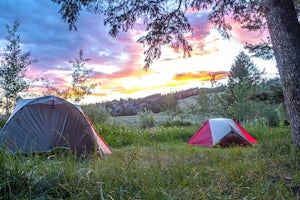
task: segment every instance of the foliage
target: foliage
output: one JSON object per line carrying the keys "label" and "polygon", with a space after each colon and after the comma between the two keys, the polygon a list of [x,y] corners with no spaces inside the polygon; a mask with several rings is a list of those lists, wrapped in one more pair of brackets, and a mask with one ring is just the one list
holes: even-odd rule
{"label": "foliage", "polygon": [[[192,104],[189,106],[190,110],[190,114],[191,116],[196,115],[198,115],[198,118],[203,119],[203,117],[206,118],[220,117],[220,104],[217,100],[219,95],[221,95],[217,92],[212,92],[207,89],[208,90],[202,90],[200,91],[197,97],[197,102],[196,104]],[[198,122],[201,122],[203,120],[198,120]]]}
{"label": "foliage", "polygon": [[270,38],[268,41],[264,41],[264,40],[261,41],[257,44],[251,44],[247,43],[244,47],[253,57],[263,58],[261,59],[267,60],[274,59],[274,53],[271,45]]}
{"label": "foliage", "polygon": [[4,103],[5,105],[5,112],[6,116],[8,116],[15,103],[19,97],[20,93],[25,91],[29,88],[30,82],[25,79],[25,73],[31,64],[37,62],[37,60],[30,60],[31,53],[29,52],[22,53],[20,37],[18,33],[19,26],[19,22],[15,20],[13,27],[6,25],[6,30],[7,28],[8,35],[6,39],[8,43],[4,49],[4,55],[1,60],[0,73],[0,91],[5,99]]}
{"label": "foliage", "polygon": [[[179,111],[178,112],[180,115],[180,111],[176,105],[177,103],[173,100],[178,100],[193,96],[197,94],[199,90],[199,88],[190,88],[190,89],[178,91],[166,94],[155,94],[142,98],[132,99],[132,98],[116,100],[99,103],[107,110],[110,110],[112,116],[132,116],[137,114],[140,112],[144,111],[146,109],[150,110],[154,113],[158,113],[162,112],[167,109],[165,108],[170,108],[173,106],[175,112]],[[170,112],[170,114],[173,114],[174,112]]]}
{"label": "foliage", "polygon": [[279,104],[283,102],[284,100],[283,92],[282,89],[282,85],[280,79],[277,77],[273,78],[271,78],[266,80],[259,86],[258,90],[253,92],[248,95],[247,99],[251,100],[260,101],[261,101],[272,104]]}
{"label": "foliage", "polygon": [[220,95],[219,101],[222,106],[224,116],[227,116],[235,119],[241,121],[265,117],[260,114],[262,106],[266,106],[266,104],[263,104],[252,101],[250,101],[249,96],[251,94],[255,94],[258,89],[263,86],[263,80],[262,76],[264,72],[259,70],[253,63],[248,55],[241,51],[236,57],[234,63],[232,64],[228,78],[227,89],[222,95]]}
{"label": "foliage", "polygon": [[[114,37],[118,35],[120,31],[127,31],[133,28],[134,24],[143,22],[146,25],[145,30],[146,34],[141,37],[137,42],[149,47],[144,53],[146,54],[144,69],[148,69],[153,61],[159,58],[162,55],[161,46],[168,45],[178,51],[181,47],[185,56],[189,56],[193,46],[185,38],[194,31],[188,20],[188,13],[191,11],[201,12],[207,8],[209,11],[208,19],[220,32],[224,38],[229,38],[232,27],[231,19],[241,25],[241,27],[251,31],[262,30],[266,29],[266,21],[264,15],[265,8],[263,3],[252,1],[213,1],[209,0],[205,1],[199,1],[195,0],[191,1],[183,0],[185,1],[173,2],[168,0],[158,1],[145,1],[141,2],[132,0],[128,1],[115,2],[111,1],[102,1],[97,3],[92,0],[79,1],[51,0],[61,6],[60,12],[64,21],[68,22],[70,30],[77,29],[76,23],[81,11],[85,6],[90,13],[100,13],[105,15],[104,24],[109,25],[110,29],[109,34]],[[270,59],[274,58],[270,37],[267,41],[263,40],[256,44],[251,44],[247,43],[245,47],[253,56],[265,59]],[[299,16],[299,0],[294,0],[295,8]],[[230,15],[230,19],[226,17]]]}
{"label": "foliage", "polygon": [[161,54],[161,46],[165,45],[169,45],[177,51],[181,48],[184,56],[189,56],[193,46],[188,42],[186,38],[193,30],[189,22],[187,15],[191,10],[200,12],[206,9],[210,10],[208,17],[211,23],[219,30],[223,37],[228,38],[230,37],[229,31],[232,29],[231,22],[225,17],[230,14],[232,19],[240,24],[247,29],[256,30],[262,27],[265,27],[261,4],[254,1],[249,2],[239,1],[199,1],[195,0],[191,1],[180,1],[176,2],[167,0],[161,1],[133,1],[135,0],[117,2],[111,1],[101,1],[105,6],[93,1],[71,1],[51,0],[61,6],[60,12],[64,21],[68,22],[70,29],[76,29],[76,21],[83,7],[89,8],[87,10],[93,13],[103,13],[106,17],[103,24],[110,25],[109,35],[116,37],[120,31],[127,31],[133,28],[135,24],[140,22],[145,24],[146,34],[139,38],[138,42],[149,47],[145,52],[146,56],[144,69],[148,69],[154,60],[160,58]]}
{"label": "foliage", "polygon": [[188,121],[185,121],[177,120],[175,121],[167,121],[161,124],[161,126],[166,128],[169,127],[187,127],[192,125],[192,123]]}
{"label": "foliage", "polygon": [[2,129],[5,124],[7,120],[6,118],[0,118],[0,131]]}
{"label": "foliage", "polygon": [[3,111],[2,111],[4,107],[4,100],[1,96],[0,98],[0,113],[3,113]]}
{"label": "foliage", "polygon": [[80,49],[79,54],[79,58],[77,58],[73,61],[69,61],[72,65],[73,70],[72,77],[72,86],[64,90],[59,89],[51,86],[48,80],[44,80],[46,85],[47,91],[44,93],[62,97],[67,99],[71,99],[76,103],[78,104],[85,96],[91,94],[93,89],[98,85],[98,83],[90,84],[87,83],[90,78],[90,77],[93,72],[93,70],[85,67],[85,63],[89,61],[90,61],[90,59],[84,58],[83,55],[83,51],[84,50]]}
{"label": "foliage", "polygon": [[72,87],[70,92],[69,90],[69,94],[71,98],[73,98],[75,103],[79,103],[85,95],[91,94],[92,89],[96,87],[98,85],[96,84],[87,84],[87,81],[90,77],[93,72],[92,69],[88,69],[84,66],[86,62],[88,62],[90,59],[83,58],[83,51],[84,50],[80,49],[79,54],[79,58],[76,58],[75,61],[69,61],[72,65],[73,69],[72,80]]}
{"label": "foliage", "polygon": [[259,106],[254,106],[250,108],[253,109],[250,113],[254,113],[255,112],[260,114],[252,115],[252,118],[264,118],[270,126],[287,125],[289,124],[289,122],[285,108],[282,86],[279,77],[268,79],[262,84],[258,87],[256,91],[250,92],[247,97],[247,101],[251,102],[252,104],[261,105]]}
{"label": "foliage", "polygon": [[161,112],[165,112],[167,114],[169,122],[175,119],[176,117],[181,115],[183,111],[179,108],[178,102],[175,97],[175,93],[171,93],[166,95],[160,106],[161,108]]}
{"label": "foliage", "polygon": [[82,105],[81,107],[86,114],[92,122],[94,124],[98,123],[102,123],[106,122],[109,117],[111,116],[110,113],[101,106],[100,106],[97,104],[90,104],[88,105]]}
{"label": "foliage", "polygon": [[155,123],[155,119],[152,111],[146,110],[142,111],[144,112],[139,112],[138,115],[140,123],[140,125],[142,129],[154,127],[156,122]]}
{"label": "foliage", "polygon": [[254,87],[258,85],[262,82],[262,76],[264,72],[259,70],[257,66],[253,63],[248,55],[242,51],[240,51],[238,55],[235,58],[234,62],[231,66],[230,72],[228,78],[228,86],[230,90],[231,94],[233,94],[233,89],[234,91],[235,86],[242,86],[244,90],[245,89],[250,89],[248,88]]}
{"label": "foliage", "polygon": [[276,111],[277,106],[275,105],[268,104],[263,102],[251,101],[247,101],[245,102],[239,102],[232,106],[229,115],[233,118],[238,121],[254,121],[259,120],[264,123],[270,126],[279,126],[280,122],[278,115]]}

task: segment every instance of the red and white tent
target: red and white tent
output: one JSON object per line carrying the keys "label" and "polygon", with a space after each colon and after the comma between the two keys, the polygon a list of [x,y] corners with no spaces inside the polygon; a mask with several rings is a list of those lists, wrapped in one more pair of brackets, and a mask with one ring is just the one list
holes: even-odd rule
{"label": "red and white tent", "polygon": [[258,142],[255,138],[248,133],[243,127],[232,119],[222,118],[211,119],[207,120],[197,132],[188,140],[187,144],[202,146],[212,147],[219,143],[222,146],[228,146],[232,144],[236,144],[244,146],[254,144]]}

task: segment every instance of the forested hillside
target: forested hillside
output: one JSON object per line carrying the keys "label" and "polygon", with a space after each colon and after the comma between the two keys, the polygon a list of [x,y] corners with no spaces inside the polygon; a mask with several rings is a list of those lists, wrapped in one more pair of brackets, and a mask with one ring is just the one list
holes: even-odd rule
{"label": "forested hillside", "polygon": [[194,88],[186,90],[165,94],[156,94],[148,96],[143,98],[134,99],[128,98],[130,99],[124,99],[109,101],[97,104],[100,106],[102,106],[107,110],[114,116],[129,116],[138,114],[138,112],[141,112],[145,110],[150,110],[154,113],[158,113],[164,111],[165,111],[165,105],[168,100],[172,99],[176,100],[183,99],[188,97],[197,95],[198,94],[200,89],[198,88]]}
{"label": "forested hillside", "polygon": [[166,94],[156,94],[148,96],[143,98],[134,99],[128,98],[130,99],[124,99],[109,101],[96,104],[102,107],[109,111],[112,116],[130,116],[135,115],[146,110],[152,111],[154,113],[158,113],[166,111],[168,109],[168,105],[172,103],[173,99],[177,101],[183,99],[193,96],[197,96],[202,91],[209,92],[209,93],[217,91],[224,91],[225,87],[223,86],[216,88],[193,88],[185,90],[170,93]]}

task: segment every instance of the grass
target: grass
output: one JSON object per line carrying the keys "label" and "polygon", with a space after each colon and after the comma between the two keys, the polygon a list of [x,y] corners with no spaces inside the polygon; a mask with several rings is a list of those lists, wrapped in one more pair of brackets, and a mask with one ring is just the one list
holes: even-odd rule
{"label": "grass", "polygon": [[156,128],[140,130],[134,128],[116,127],[108,125],[98,124],[97,128],[113,149],[113,154],[106,156],[90,155],[83,158],[78,158],[71,152],[54,151],[48,154],[25,157],[18,154],[12,154],[4,149],[0,152],[0,199],[139,199],[300,199],[300,152],[292,145],[290,131],[285,128],[273,128],[262,126],[244,127],[259,140],[259,144],[252,147],[209,148],[186,145],[187,140],[197,130],[199,126],[182,127]]}

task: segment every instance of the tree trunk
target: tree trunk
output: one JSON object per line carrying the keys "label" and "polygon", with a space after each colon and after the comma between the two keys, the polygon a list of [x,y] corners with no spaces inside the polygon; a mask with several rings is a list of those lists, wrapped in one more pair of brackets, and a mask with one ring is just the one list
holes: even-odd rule
{"label": "tree trunk", "polygon": [[286,109],[290,120],[292,131],[292,136],[294,144],[300,149],[300,25],[298,21],[295,8],[292,0],[264,0],[264,10],[271,39],[279,73],[281,79],[286,105]]}

